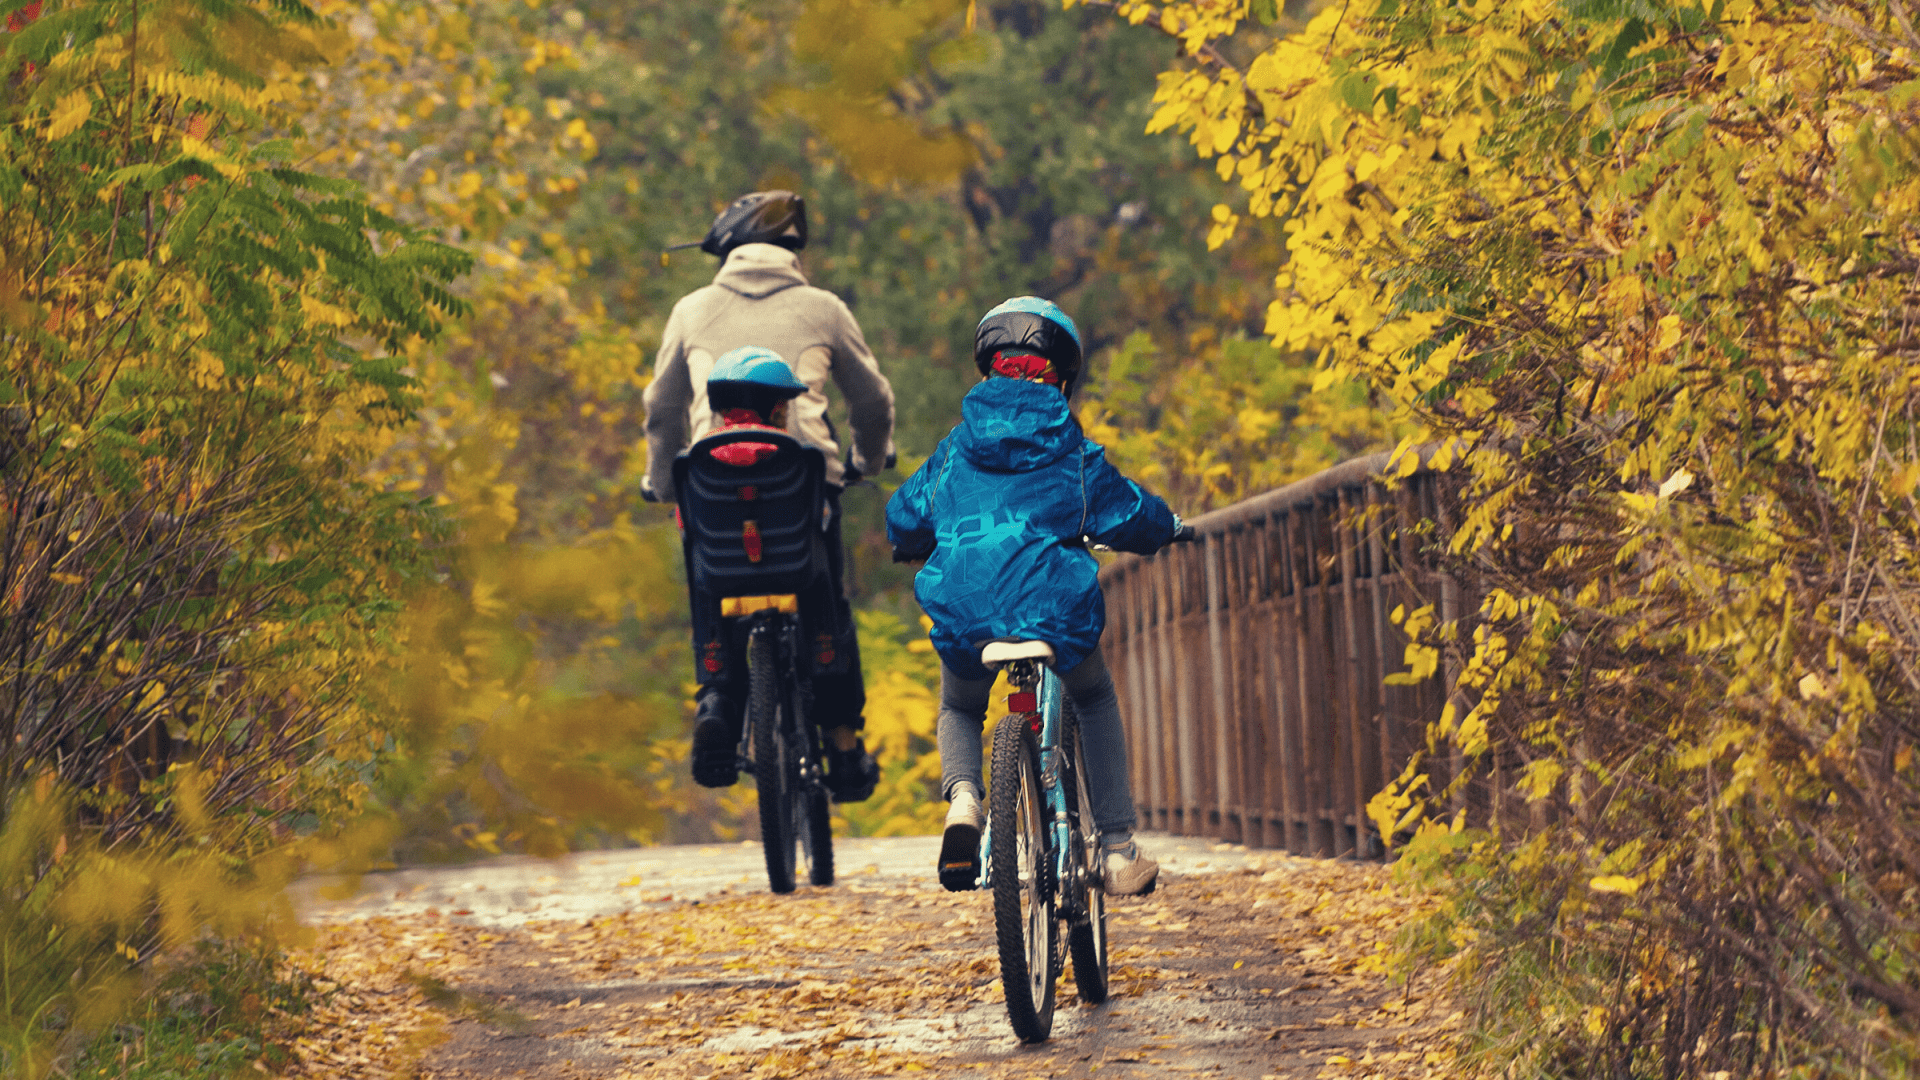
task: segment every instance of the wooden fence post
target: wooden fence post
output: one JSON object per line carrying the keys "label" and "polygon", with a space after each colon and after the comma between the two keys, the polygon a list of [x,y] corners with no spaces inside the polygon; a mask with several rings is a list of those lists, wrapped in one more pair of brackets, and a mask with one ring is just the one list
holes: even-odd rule
{"label": "wooden fence post", "polygon": [[1226,643],[1222,625],[1221,550],[1225,535],[1214,533],[1204,537],[1208,648],[1209,652],[1212,714],[1214,732],[1215,806],[1220,836],[1225,837],[1229,830],[1234,790],[1230,727],[1228,700]]}

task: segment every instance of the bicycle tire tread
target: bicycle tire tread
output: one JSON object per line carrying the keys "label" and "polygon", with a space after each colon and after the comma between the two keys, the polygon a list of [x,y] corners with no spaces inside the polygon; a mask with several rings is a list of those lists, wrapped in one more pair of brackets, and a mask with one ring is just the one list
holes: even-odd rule
{"label": "bicycle tire tread", "polygon": [[827,793],[817,788],[809,792],[807,798],[808,810],[806,826],[813,836],[812,855],[809,877],[811,884],[820,886],[831,885],[835,878],[835,868],[832,844],[831,810]]}
{"label": "bicycle tire tread", "polygon": [[[1105,932],[1104,894],[1100,881],[1089,878],[1087,884],[1089,896],[1084,899],[1090,914],[1087,924],[1069,927],[1068,943],[1075,979],[1076,994],[1082,1003],[1096,1005],[1107,1000],[1109,993],[1108,961],[1111,947]],[[1066,744],[1070,749],[1069,758],[1075,782],[1068,787],[1083,836],[1093,828],[1090,800],[1080,797],[1086,793],[1085,765],[1077,713],[1069,700],[1064,703]]]}
{"label": "bicycle tire tread", "polygon": [[777,693],[775,685],[775,644],[770,635],[756,632],[750,639],[748,720],[752,727],[755,773],[763,847],[771,892],[778,894],[790,893],[795,889],[794,835],[791,818],[791,800],[787,798],[782,775],[783,766],[775,737]]}
{"label": "bicycle tire tread", "polygon": [[[1050,1033],[1052,1015],[1051,1000],[1033,1001],[1025,937],[1026,921],[1021,910],[1018,858],[1021,776],[1022,768],[1034,771],[1031,750],[1018,717],[1009,716],[995,726],[989,818],[992,835],[991,850],[994,917],[1002,981],[1009,1020],[1017,1037],[1028,1043],[1044,1041]],[[1052,980],[1045,980],[1044,999],[1052,996]]]}

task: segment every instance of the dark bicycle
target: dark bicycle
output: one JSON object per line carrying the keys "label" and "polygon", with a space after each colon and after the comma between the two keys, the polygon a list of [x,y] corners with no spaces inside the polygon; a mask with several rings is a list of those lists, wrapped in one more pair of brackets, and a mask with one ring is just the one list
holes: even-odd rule
{"label": "dark bicycle", "polygon": [[747,636],[748,695],[740,748],[741,768],[754,776],[769,885],[774,893],[792,892],[801,868],[813,885],[831,884],[834,878],[829,789],[825,785],[823,736],[811,716],[810,663],[800,611],[800,596],[826,572],[825,457],[782,432],[761,428],[728,429],[702,438],[673,464],[688,578],[704,582],[712,595],[719,595],[727,633]]}

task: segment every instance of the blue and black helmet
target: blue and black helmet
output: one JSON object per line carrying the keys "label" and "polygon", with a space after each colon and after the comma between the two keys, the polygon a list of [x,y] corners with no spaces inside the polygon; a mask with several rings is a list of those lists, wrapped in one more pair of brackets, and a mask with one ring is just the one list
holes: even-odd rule
{"label": "blue and black helmet", "polygon": [[808,388],[778,354],[762,347],[748,346],[731,350],[718,359],[708,376],[706,387],[709,406],[715,413],[734,408],[749,408],[765,416],[777,405],[805,393]]}
{"label": "blue and black helmet", "polygon": [[1055,304],[1042,298],[1023,296],[1010,299],[990,310],[982,319],[977,328],[975,354],[976,365],[983,376],[989,375],[995,353],[1015,351],[1041,356],[1051,362],[1062,381],[1061,391],[1070,397],[1081,376],[1083,356],[1081,339],[1073,320]]}

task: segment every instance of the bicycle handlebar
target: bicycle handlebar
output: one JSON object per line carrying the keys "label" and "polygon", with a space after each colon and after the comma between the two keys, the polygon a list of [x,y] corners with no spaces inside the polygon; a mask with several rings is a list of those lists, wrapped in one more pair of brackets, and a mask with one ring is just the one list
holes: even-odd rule
{"label": "bicycle handlebar", "polygon": [[[1166,546],[1178,543],[1196,542],[1200,538],[1191,524],[1180,523]],[[915,563],[927,561],[932,551],[922,554],[908,554],[897,548],[893,548],[891,554],[893,563]],[[1078,545],[1088,550],[1102,552],[1111,552],[1115,549],[1107,545],[1096,542],[1087,537],[1081,537]]]}

